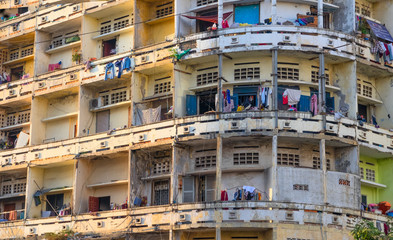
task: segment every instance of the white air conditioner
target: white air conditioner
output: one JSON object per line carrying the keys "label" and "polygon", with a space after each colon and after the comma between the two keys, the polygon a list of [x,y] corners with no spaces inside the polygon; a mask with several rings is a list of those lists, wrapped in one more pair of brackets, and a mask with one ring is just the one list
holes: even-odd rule
{"label": "white air conditioner", "polygon": [[104,222],[102,221],[98,221],[97,224],[97,228],[103,228],[104,226]]}
{"label": "white air conditioner", "polygon": [[15,24],[14,26],[13,24],[13,32],[15,32],[19,30],[19,24]]}
{"label": "white air conditioner", "polygon": [[234,212],[229,212],[229,214],[228,218],[234,220],[232,219],[237,219],[237,215],[236,212],[232,211]]}
{"label": "white air conditioner", "polygon": [[364,55],[365,53],[364,49],[360,47],[358,47],[358,52],[360,55]]}
{"label": "white air conditioner", "polygon": [[41,157],[41,153],[35,153],[34,156],[35,159],[40,159]]}
{"label": "white air conditioner", "polygon": [[359,131],[359,137],[363,139],[366,139],[367,137],[367,133],[363,131]]}
{"label": "white air conditioner", "polygon": [[43,22],[43,23],[48,21],[48,16],[44,16],[42,17],[41,18],[41,22]]}
{"label": "white air conditioner", "polygon": [[147,56],[142,56],[141,58],[141,62],[145,62],[149,61],[149,56],[145,55]]}
{"label": "white air conditioner", "polygon": [[100,142],[100,147],[103,148],[104,148],[108,146],[108,142],[107,141],[104,141]]}
{"label": "white air conditioner", "polygon": [[99,98],[91,99],[89,103],[89,108],[90,110],[101,107],[102,105],[102,100],[99,96]]}
{"label": "white air conditioner", "polygon": [[333,47],[334,45],[334,41],[330,39],[328,39],[327,44],[329,46]]}
{"label": "white air conditioner", "polygon": [[231,124],[230,127],[232,129],[238,129],[239,127],[239,123],[234,121],[234,122],[229,123]]}
{"label": "white air conditioner", "polygon": [[289,121],[285,121],[284,124],[284,128],[291,128],[291,122]]}
{"label": "white air conditioner", "polygon": [[76,12],[80,10],[80,6],[78,5],[73,7],[73,12]]}
{"label": "white air conditioner", "polygon": [[21,4],[21,0],[14,0],[14,5],[20,5]]}
{"label": "white air conditioner", "polygon": [[68,226],[66,225],[62,225],[61,230],[66,231],[64,230],[68,230]]}
{"label": "white air conditioner", "polygon": [[29,231],[30,234],[35,234],[36,229],[34,228],[30,228]]}
{"label": "white air conditioner", "polygon": [[231,44],[237,44],[239,41],[238,37],[232,37],[231,40]]}
{"label": "white air conditioner", "polygon": [[46,84],[45,82],[40,82],[38,85],[39,88],[44,88]]}
{"label": "white air conditioner", "polygon": [[77,79],[77,74],[70,74],[69,76],[69,80],[72,80],[70,81],[75,80]]}
{"label": "white air conditioner", "polygon": [[136,217],[135,219],[135,223],[136,225],[140,225],[143,224],[143,218],[141,217]]}
{"label": "white air conditioner", "polygon": [[187,214],[180,214],[179,216],[179,220],[180,222],[184,222],[187,221]]}
{"label": "white air conditioner", "polygon": [[8,159],[7,157],[4,161],[4,165],[8,165],[12,164],[12,159],[10,156]]}
{"label": "white air conditioner", "polygon": [[141,134],[140,136],[139,134],[139,139],[138,140],[142,142],[143,141],[145,141],[146,137],[146,135],[145,134]]}
{"label": "white air conditioner", "polygon": [[10,89],[12,90],[9,90],[9,95],[12,96],[16,95],[16,91],[14,89]]}
{"label": "white air conditioner", "polygon": [[332,223],[335,224],[339,224],[339,217],[337,216],[332,216]]}
{"label": "white air conditioner", "polygon": [[184,133],[186,134],[190,133],[190,127],[184,127],[183,130]]}
{"label": "white air conditioner", "polygon": [[283,41],[286,42],[290,42],[291,41],[291,37],[288,35],[284,35],[283,37]]}
{"label": "white air conditioner", "polygon": [[288,220],[294,220],[294,213],[292,212],[286,212],[285,215],[285,219]]}

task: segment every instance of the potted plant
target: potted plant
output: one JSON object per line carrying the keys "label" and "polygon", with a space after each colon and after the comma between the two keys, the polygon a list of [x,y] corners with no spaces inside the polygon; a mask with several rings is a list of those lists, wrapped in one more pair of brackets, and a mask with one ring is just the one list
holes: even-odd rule
{"label": "potted plant", "polygon": [[72,60],[76,65],[80,64],[81,60],[81,54],[77,52],[74,52],[72,56]]}

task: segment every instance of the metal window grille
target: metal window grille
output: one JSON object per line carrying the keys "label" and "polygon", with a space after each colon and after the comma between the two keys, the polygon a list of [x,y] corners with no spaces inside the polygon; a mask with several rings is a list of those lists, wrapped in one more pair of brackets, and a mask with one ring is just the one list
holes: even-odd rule
{"label": "metal window grille", "polygon": [[125,101],[127,100],[127,92],[125,89],[124,91],[120,91],[111,93],[111,104],[113,104]]}
{"label": "metal window grille", "polygon": [[163,16],[171,15],[173,13],[173,9],[172,2],[170,2],[157,6],[156,13],[156,18],[165,17]]}
{"label": "metal window grille", "polygon": [[18,183],[14,184],[13,188],[13,192],[15,193],[19,193],[26,192],[26,183]]}
{"label": "metal window grille", "polygon": [[11,194],[12,192],[12,185],[3,185],[2,190],[2,195]]}
{"label": "metal window grille", "polygon": [[171,90],[171,82],[163,82],[155,84],[154,89],[154,94],[158,94],[168,92],[172,91]]}
{"label": "metal window grille", "polygon": [[153,165],[153,174],[158,174],[156,175],[170,173],[170,163],[169,161],[166,161],[162,162],[155,162]]}
{"label": "metal window grille", "polygon": [[375,182],[375,170],[370,169],[366,169],[366,175],[365,179],[371,181]]}
{"label": "metal window grille", "polygon": [[197,86],[205,85],[213,83],[216,83],[218,80],[218,72],[212,72],[210,73],[206,73],[197,75]]}
{"label": "metal window grille", "polygon": [[201,6],[206,5],[211,3],[215,3],[219,0],[197,0],[197,6]]}
{"label": "metal window grille", "polygon": [[169,203],[169,181],[165,180],[167,181],[160,181],[154,182],[154,205],[165,205]]}
{"label": "metal window grille", "polygon": [[300,157],[298,154],[282,153],[278,153],[277,156],[277,163],[278,165],[291,166],[299,166],[300,164]]}
{"label": "metal window grille", "polygon": [[246,152],[244,153],[234,153],[233,156],[233,161],[234,165],[245,165],[258,164],[259,162],[259,153]]}
{"label": "metal window grille", "polygon": [[259,79],[260,77],[260,68],[258,67],[254,67],[256,68],[239,68],[234,70],[234,79],[237,80],[246,80]]}
{"label": "metal window grille", "polygon": [[309,185],[305,184],[294,184],[293,186],[293,190],[308,191],[309,191]]}
{"label": "metal window grille", "polygon": [[277,72],[278,76],[278,79],[283,80],[299,80],[299,69],[296,68],[280,67],[276,69],[279,71]]}
{"label": "metal window grille", "polygon": [[[311,81],[314,83],[318,83],[319,81],[318,77],[319,75],[319,71],[312,71],[311,74]],[[328,85],[330,84],[330,77],[328,73],[325,73],[325,84]]]}
{"label": "metal window grille", "polygon": [[204,168],[215,167],[216,165],[216,156],[214,155],[210,155],[212,156],[206,156],[196,157],[195,164],[195,168]]}

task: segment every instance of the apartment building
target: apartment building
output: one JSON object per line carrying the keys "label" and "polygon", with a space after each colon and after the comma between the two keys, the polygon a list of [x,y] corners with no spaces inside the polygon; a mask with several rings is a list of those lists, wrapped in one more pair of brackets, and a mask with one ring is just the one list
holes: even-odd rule
{"label": "apartment building", "polygon": [[36,237],[41,238],[58,233],[67,233],[79,238],[122,239],[226,239],[283,239],[287,240],[352,239],[351,230],[363,218],[380,225],[389,221],[386,211],[369,207],[385,201],[393,202],[392,168],[393,138],[392,102],[393,70],[392,5],[391,0],[263,0],[113,0],[109,1],[3,0],[0,4],[4,14],[0,27],[0,188],[0,239]]}

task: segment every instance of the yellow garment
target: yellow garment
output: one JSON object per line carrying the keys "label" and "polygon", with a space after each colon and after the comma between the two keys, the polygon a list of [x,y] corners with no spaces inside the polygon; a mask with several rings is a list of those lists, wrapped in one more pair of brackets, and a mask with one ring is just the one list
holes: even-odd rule
{"label": "yellow garment", "polygon": [[244,110],[244,106],[238,106],[237,111],[239,112]]}

